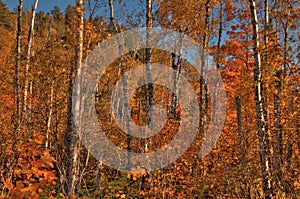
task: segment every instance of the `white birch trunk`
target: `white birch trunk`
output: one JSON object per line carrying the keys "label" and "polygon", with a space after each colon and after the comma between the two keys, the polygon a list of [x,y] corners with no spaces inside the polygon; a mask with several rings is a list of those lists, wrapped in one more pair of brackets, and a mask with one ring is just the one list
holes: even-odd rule
{"label": "white birch trunk", "polygon": [[257,123],[259,140],[260,154],[263,183],[264,199],[271,199],[273,196],[272,189],[271,174],[270,161],[269,140],[268,133],[266,127],[266,119],[264,115],[264,110],[262,78],[262,73],[261,58],[259,50],[260,44],[259,46],[258,25],[258,21],[256,11],[256,7],[255,0],[249,0],[252,19],[253,33],[253,37],[254,49],[253,47],[255,61],[254,72],[255,94],[256,109]]}
{"label": "white birch trunk", "polygon": [[24,93],[23,100],[23,112],[25,120],[26,122],[28,104],[27,102],[28,98],[29,80],[29,66],[30,62],[32,45],[34,30],[35,21],[36,11],[38,3],[38,0],[35,0],[32,10],[32,14],[30,27],[28,35],[28,43],[26,56],[25,75]]}
{"label": "white birch trunk", "polygon": [[[84,20],[84,15],[83,0],[76,0],[77,11],[79,21],[78,24],[78,29],[77,42],[75,58],[75,63],[70,72],[69,92],[68,111],[68,121],[65,138],[64,143],[65,141],[65,151],[67,158],[65,165],[65,171],[64,181],[65,179],[63,190],[67,196],[71,196],[75,194],[79,176],[79,137],[78,133],[75,128],[72,111],[72,101],[74,84],[74,80],[76,73],[80,73],[82,68],[83,50],[83,42]],[[77,89],[78,92],[80,91],[80,84]],[[81,111],[80,109],[76,111]]]}
{"label": "white birch trunk", "polygon": [[49,145],[50,141],[51,125],[52,121],[53,105],[53,101],[54,87],[54,80],[53,80],[51,85],[50,100],[49,109],[49,113],[47,123],[46,137],[45,148],[49,150],[50,144]]}

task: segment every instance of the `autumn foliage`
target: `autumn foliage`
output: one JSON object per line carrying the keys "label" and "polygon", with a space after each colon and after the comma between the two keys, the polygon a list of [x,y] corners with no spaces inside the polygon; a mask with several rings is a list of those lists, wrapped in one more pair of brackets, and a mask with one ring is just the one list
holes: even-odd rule
{"label": "autumn foliage", "polygon": [[[189,149],[175,162],[166,167],[149,173],[142,167],[137,168],[128,173],[112,169],[93,157],[79,140],[78,145],[78,158],[75,193],[69,197],[64,187],[67,161],[65,142],[69,114],[68,105],[69,89],[76,73],[75,63],[78,52],[78,40],[80,16],[84,13],[83,43],[83,59],[101,42],[111,37],[118,32],[133,28],[146,26],[145,17],[145,2],[141,1],[130,15],[120,8],[131,9],[129,1],[113,1],[117,23],[113,24],[109,16],[108,1],[85,0],[84,12],[78,6],[69,5],[63,13],[57,5],[49,14],[42,11],[36,13],[34,36],[29,62],[30,69],[27,75],[25,70],[28,41],[29,23],[33,12],[24,7],[21,22],[21,47],[19,75],[20,83],[19,88],[21,113],[19,123],[16,100],[16,39],[18,10],[9,10],[4,3],[0,1],[0,178],[0,198],[104,198],[264,198],[264,182],[260,155],[261,149],[257,127],[257,119],[254,77],[255,57],[249,1],[209,0],[190,1],[158,0],[152,2],[153,26],[171,29],[185,34],[201,44],[214,60],[221,75],[226,93],[226,120],[216,145],[206,157],[198,158],[199,150],[205,138],[205,129],[213,118],[211,114],[213,107],[209,94],[201,96],[200,90],[204,88],[200,81],[190,81],[197,92],[198,101],[206,97],[208,102],[201,114],[205,118],[203,126],[199,125],[196,137]],[[300,67],[299,63],[300,53],[300,6],[298,1],[291,0],[257,1],[259,53],[261,54],[263,99],[269,150],[272,194],[274,198],[300,198]],[[109,65],[98,82],[95,104],[99,123],[112,143],[123,149],[146,153],[156,150],[167,145],[174,137],[180,125],[181,107],[176,105],[174,116],[167,112],[167,121],[160,133],[147,139],[133,138],[130,147],[128,143],[128,135],[119,129],[111,111],[110,98],[117,82],[121,79],[122,66],[127,73],[131,69],[146,62],[148,52],[144,49],[135,49]],[[129,99],[131,117],[135,124],[143,126],[149,123],[149,112],[151,108],[147,102],[149,91],[148,85],[141,85]],[[185,61],[169,52],[153,49],[151,55],[151,62],[173,67],[175,59],[187,73],[193,73],[193,68]],[[173,99],[171,91],[155,84],[154,88],[153,103],[161,105],[165,110],[169,110]],[[28,81],[28,96],[25,113],[24,109],[25,75]],[[266,1],[267,2],[270,21],[265,21]],[[238,110],[237,99],[240,99],[241,110]]]}

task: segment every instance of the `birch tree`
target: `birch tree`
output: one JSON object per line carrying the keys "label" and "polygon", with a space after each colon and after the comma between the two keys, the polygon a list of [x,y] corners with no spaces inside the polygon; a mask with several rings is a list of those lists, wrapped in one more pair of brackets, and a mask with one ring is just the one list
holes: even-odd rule
{"label": "birch tree", "polygon": [[[127,139],[127,144],[128,150],[131,150],[131,144],[132,140],[131,135],[131,131],[130,116],[127,110],[128,110],[129,105],[128,100],[129,98],[127,93],[128,89],[128,84],[125,75],[125,70],[123,58],[123,50],[122,46],[121,39],[118,34],[118,31],[117,26],[115,22],[114,9],[113,0],[109,0],[110,14],[110,21],[113,28],[113,33],[115,33],[117,38],[118,44],[118,51],[120,58],[120,69],[122,81],[124,100],[125,120],[126,125],[128,134]],[[131,159],[130,154],[129,152],[127,158],[128,164],[129,169],[130,167],[130,163]]]}
{"label": "birch tree", "polygon": [[260,46],[259,42],[258,27],[258,21],[257,17],[255,0],[249,0],[252,20],[253,36],[253,41],[254,47],[253,47],[255,63],[254,68],[254,73],[255,95],[256,111],[257,123],[257,127],[259,139],[260,157],[262,173],[264,198],[269,199],[273,198],[271,177],[270,159],[269,140],[268,131],[266,127],[266,119],[264,113],[263,89],[262,80],[262,73],[261,56],[259,50]]}
{"label": "birch tree", "polygon": [[30,26],[28,36],[28,40],[26,56],[25,75],[24,93],[23,100],[23,117],[25,121],[25,126],[26,128],[27,112],[27,108],[28,104],[27,99],[28,101],[29,82],[29,67],[31,55],[32,46],[34,30],[35,22],[36,11],[38,3],[38,0],[35,0],[32,10],[32,14]]}
{"label": "birch tree", "polygon": [[79,137],[74,124],[72,110],[72,102],[74,83],[75,76],[77,72],[81,70],[82,66],[83,52],[83,42],[84,20],[84,13],[83,0],[76,0],[76,3],[78,19],[77,40],[75,52],[75,61],[73,66],[70,71],[69,87],[68,116],[67,127],[64,140],[66,157],[65,164],[64,179],[63,190],[66,195],[70,196],[76,194],[76,186],[78,182],[79,168]]}

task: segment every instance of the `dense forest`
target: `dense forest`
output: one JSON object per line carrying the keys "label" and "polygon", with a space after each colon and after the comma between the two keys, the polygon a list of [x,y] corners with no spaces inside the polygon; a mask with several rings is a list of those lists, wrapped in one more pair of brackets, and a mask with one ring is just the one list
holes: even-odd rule
{"label": "dense forest", "polygon": [[[48,13],[38,11],[39,1],[35,0],[32,9],[23,8],[23,0],[19,0],[16,10],[11,10],[0,0],[0,113],[0,198],[200,198],[261,198],[268,199],[300,198],[300,18],[300,4],[298,0],[196,0],[142,0],[133,8],[130,1],[96,0],[77,0],[63,11],[57,5]],[[213,59],[219,76],[204,77],[204,70],[194,79],[195,69],[184,57],[180,43],[173,52],[148,47],[132,49],[122,55],[120,46],[115,50],[121,56],[108,65],[98,82],[94,100],[99,125],[109,140],[119,148],[146,154],[167,147],[183,124],[182,118],[187,115],[175,94],[161,86],[146,82],[155,78],[154,62],[173,69],[174,74],[161,74],[165,79],[174,77],[176,89],[178,78],[192,78],[188,82],[195,91],[198,107],[199,120],[196,124],[187,119],[189,127],[195,129],[195,138],[185,152],[175,161],[159,169],[148,169],[141,166],[133,168],[128,172],[111,167],[103,159],[96,157],[82,141],[74,117],[74,96],[80,87],[76,86],[75,77],[86,68],[85,60],[91,52],[107,40],[114,37],[120,42],[119,34],[129,30],[146,27],[172,30],[192,39],[203,47],[200,53]],[[157,103],[166,110],[165,124],[158,134],[144,138],[129,135],[122,131],[112,113],[110,100],[119,80],[124,91],[132,81],[122,78],[138,65],[145,65],[145,79],[136,79],[138,87],[131,96],[119,97],[128,101],[124,106],[132,110],[127,116],[138,126],[149,126],[152,117],[158,117],[155,121],[162,120],[151,107]],[[214,145],[208,153],[199,157],[199,150],[207,138],[208,124],[215,124],[218,114],[225,117],[220,136],[213,141]],[[219,93],[208,86],[208,80],[222,78],[223,90],[227,94],[223,106],[218,110],[213,96]],[[190,97],[187,87],[180,92]],[[119,159],[112,151],[112,159]],[[180,146],[174,145],[175,150],[180,150]],[[149,44],[148,31],[145,40]],[[207,60],[202,57],[201,65]],[[135,162],[127,156],[129,162]]]}

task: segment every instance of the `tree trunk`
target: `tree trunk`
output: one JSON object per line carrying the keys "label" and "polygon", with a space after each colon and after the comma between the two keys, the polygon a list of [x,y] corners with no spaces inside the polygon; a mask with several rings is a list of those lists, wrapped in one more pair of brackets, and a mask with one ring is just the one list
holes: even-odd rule
{"label": "tree trunk", "polygon": [[101,180],[102,164],[102,160],[100,160],[97,162],[96,173],[96,191],[99,192],[100,195],[101,187]]}
{"label": "tree trunk", "polygon": [[16,40],[16,52],[15,79],[15,117],[14,130],[12,148],[13,152],[10,158],[8,169],[8,178],[12,179],[13,175],[14,164],[15,165],[16,165],[15,161],[18,161],[17,154],[18,153],[16,145],[18,144],[21,121],[21,114],[20,93],[20,86],[19,73],[21,57],[21,33],[22,31],[21,26],[22,10],[23,4],[23,0],[19,0],[18,12],[18,16]]}
{"label": "tree trunk", "polygon": [[[149,112],[148,113],[148,119],[147,123],[150,122],[149,127],[151,129],[152,129],[152,125],[151,120],[153,113],[152,112],[151,106],[153,106],[154,100],[154,91],[152,77],[151,55],[150,36],[150,30],[152,27],[152,0],[146,0],[146,26],[148,29],[146,32],[146,45],[145,54],[146,60],[145,58],[146,72],[146,76],[147,82],[152,82],[148,84],[147,85],[147,108]],[[148,146],[149,143],[145,143],[145,150],[147,150]],[[145,133],[147,134],[147,130]]]}
{"label": "tree trunk", "polygon": [[222,38],[223,26],[223,0],[220,0],[220,4],[219,17],[219,23],[218,38],[217,46],[218,48],[217,55],[217,59],[216,64],[217,62],[217,68],[220,68],[220,51]]}
{"label": "tree trunk", "polygon": [[[63,189],[66,195],[70,196],[76,194],[76,186],[78,182],[79,168],[79,138],[78,132],[76,131],[73,119],[72,108],[72,102],[74,83],[75,76],[77,72],[81,71],[82,66],[83,52],[83,39],[84,19],[84,15],[83,0],[76,0],[76,4],[78,17],[79,21],[78,28],[77,44],[76,49],[75,62],[74,66],[70,69],[69,91],[68,112],[68,120],[66,132],[64,140],[65,144],[65,153],[67,157],[65,161],[65,173],[64,180],[65,180]],[[79,87],[78,93],[80,89]],[[80,111],[82,110],[77,110]]]}
{"label": "tree trunk", "polygon": [[[265,18],[264,30],[264,51],[262,63],[262,67],[264,68],[268,68],[269,66],[269,47],[268,49],[269,41],[269,31],[270,27],[269,22],[269,0],[264,0],[264,9],[265,13],[264,20]],[[266,121],[265,126],[267,133],[269,126],[268,125],[270,121],[270,117],[269,112],[270,114],[268,103],[269,105],[269,97],[267,93],[265,96],[264,111],[265,109]],[[266,76],[269,76],[270,70],[267,70],[267,72]],[[270,146],[271,148],[271,145]]]}
{"label": "tree trunk", "polygon": [[170,113],[171,117],[176,117],[176,110],[178,103],[177,99],[178,95],[178,85],[181,71],[182,47],[183,38],[180,38],[179,55],[176,55],[176,52],[172,53],[172,68],[174,69],[173,78],[173,87],[174,93],[172,97],[172,100]]}
{"label": "tree trunk", "polygon": [[53,102],[54,86],[54,80],[52,80],[51,87],[50,96],[49,113],[47,121],[46,139],[45,146],[46,149],[49,149],[50,145],[50,138],[51,126],[52,120],[53,106]]}
{"label": "tree trunk", "polygon": [[255,95],[257,124],[259,140],[260,156],[262,173],[263,183],[263,191],[265,199],[270,199],[273,197],[271,177],[270,159],[269,140],[268,132],[266,128],[266,120],[264,114],[264,108],[262,79],[262,74],[261,59],[259,49],[258,23],[256,11],[256,6],[254,0],[249,0],[252,19],[253,33],[253,39],[254,47],[253,47],[255,63],[254,70]]}
{"label": "tree trunk", "polygon": [[236,98],[237,122],[238,120],[238,132],[240,141],[241,153],[242,170],[243,174],[242,173],[243,179],[243,181],[244,187],[242,188],[244,195],[245,193],[244,197],[250,199],[251,197],[249,193],[250,193],[250,188],[248,183],[248,179],[247,175],[248,171],[248,167],[247,150],[247,141],[245,137],[243,128],[242,119],[242,114],[240,98],[238,95]]}
{"label": "tree trunk", "polygon": [[[222,39],[223,25],[223,0],[220,0],[219,20],[218,40],[217,45],[217,58],[216,63],[217,69],[215,70],[219,70],[220,66],[220,59],[221,43]],[[215,82],[215,88],[213,92],[212,107],[212,117],[211,121],[214,123],[217,122],[216,119],[216,103],[217,105],[216,99],[218,94],[217,89],[219,86],[219,80],[220,82],[218,75]]]}
{"label": "tree trunk", "polygon": [[36,11],[38,3],[38,0],[35,0],[32,10],[32,14],[30,27],[28,35],[28,41],[26,57],[25,74],[24,94],[23,99],[23,117],[25,122],[25,126],[26,128],[27,112],[28,104],[27,102],[28,98],[29,80],[29,67],[31,55],[32,44],[34,31],[35,19]]}
{"label": "tree trunk", "polygon": [[15,115],[16,119],[15,126],[15,133],[18,134],[20,126],[21,115],[20,98],[20,85],[19,74],[21,55],[21,31],[22,33],[21,25],[21,21],[23,5],[23,0],[19,0],[18,13],[17,33],[16,40],[16,57],[15,76],[15,95],[16,111]]}
{"label": "tree trunk", "polygon": [[284,33],[284,50],[283,64],[279,69],[278,67],[275,77],[275,82],[274,103],[274,125],[275,129],[274,134],[275,138],[274,143],[273,165],[274,169],[274,176],[276,177],[276,181],[280,181],[281,180],[283,175],[282,171],[283,159],[283,145],[282,141],[283,137],[282,133],[281,114],[281,110],[280,106],[281,100],[281,95],[283,83],[283,75],[286,67],[287,69],[288,67],[288,23],[286,22],[287,23],[283,23]]}
{"label": "tree trunk", "polygon": [[[129,112],[128,114],[129,102],[127,93],[128,89],[127,81],[125,77],[125,71],[123,58],[122,54],[123,50],[121,40],[118,34],[117,26],[116,26],[114,18],[114,11],[113,0],[109,0],[110,14],[110,18],[113,29],[113,33],[115,33],[117,38],[118,44],[118,50],[120,58],[121,66],[121,75],[123,88],[124,98],[124,106],[125,114],[122,114],[122,116],[125,115],[125,121],[127,129],[128,134],[127,139],[127,148],[129,152],[131,150],[131,126],[130,121],[131,123]],[[130,153],[128,153],[127,162],[128,160],[128,168],[132,167],[131,166],[131,158]]]}
{"label": "tree trunk", "polygon": [[276,177],[276,181],[281,179],[281,173],[282,157],[283,153],[282,148],[282,135],[281,116],[280,102],[282,86],[282,79],[281,81],[282,72],[280,68],[276,73],[275,85],[274,102],[274,123],[275,129],[274,134],[275,132],[274,149],[273,160],[274,176]]}
{"label": "tree trunk", "polygon": [[201,70],[200,89],[200,132],[204,135],[206,119],[206,112],[208,104],[207,101],[207,86],[204,78],[206,74],[205,75],[206,66],[205,62],[206,62],[206,52],[208,45],[208,36],[209,26],[210,8],[209,6],[210,0],[206,0],[205,7],[205,31],[204,31],[202,40],[203,46],[201,54]]}

